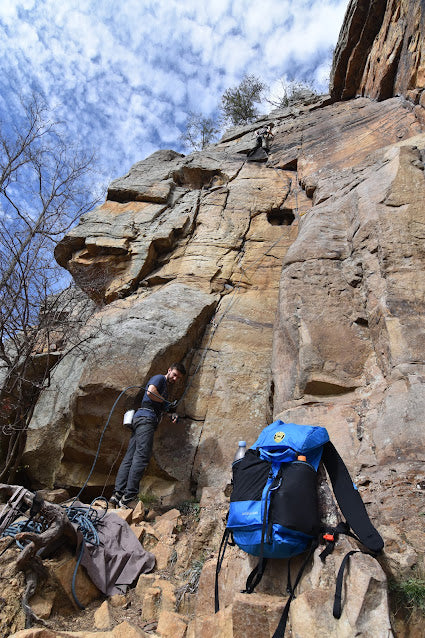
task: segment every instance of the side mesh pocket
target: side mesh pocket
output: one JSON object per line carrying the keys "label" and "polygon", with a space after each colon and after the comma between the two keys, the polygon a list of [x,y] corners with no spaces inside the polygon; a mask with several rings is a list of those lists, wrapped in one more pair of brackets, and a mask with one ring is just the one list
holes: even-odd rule
{"label": "side mesh pocket", "polygon": [[282,466],[282,481],[280,487],[273,493],[270,516],[272,522],[287,528],[299,531],[315,537],[319,531],[320,523],[318,507],[317,480],[317,473],[307,462],[295,461]]}
{"label": "side mesh pocket", "polygon": [[232,467],[233,477],[233,490],[230,499],[231,502],[240,501],[261,501],[263,490],[265,486],[270,472],[271,464],[267,461],[260,458],[257,451],[249,449],[241,460],[235,462]]}

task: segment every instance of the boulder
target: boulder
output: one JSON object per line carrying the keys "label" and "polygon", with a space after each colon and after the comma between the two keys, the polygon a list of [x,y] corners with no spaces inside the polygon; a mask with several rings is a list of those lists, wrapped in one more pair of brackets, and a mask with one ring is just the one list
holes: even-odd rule
{"label": "boulder", "polygon": [[94,617],[94,622],[96,629],[102,630],[106,630],[111,628],[112,624],[112,618],[110,609],[108,601],[104,601],[100,606],[95,612]]}
{"label": "boulder", "polygon": [[[132,391],[128,396],[134,398],[147,378],[158,371],[165,371],[171,362],[183,358],[197,340],[215,305],[214,297],[180,284],[170,285],[145,298],[112,303],[93,318],[93,322],[88,328],[87,349],[70,354],[59,363],[52,376],[49,392],[42,395],[36,406],[29,430],[24,458],[29,467],[29,473],[35,484],[64,486],[84,484],[95,456],[101,434],[107,423],[109,413],[119,395],[126,387],[131,386]],[[112,414],[102,444],[101,453],[94,473],[89,485],[103,486],[112,466],[123,456],[129,435],[122,425],[123,402]],[[158,458],[169,478],[173,481],[173,465],[165,459]],[[195,450],[188,444],[186,454],[193,457]],[[161,317],[156,313],[161,307]]]}
{"label": "boulder", "polygon": [[160,614],[157,628],[157,632],[164,638],[185,638],[187,628],[187,624],[182,616],[172,611],[162,611]]}

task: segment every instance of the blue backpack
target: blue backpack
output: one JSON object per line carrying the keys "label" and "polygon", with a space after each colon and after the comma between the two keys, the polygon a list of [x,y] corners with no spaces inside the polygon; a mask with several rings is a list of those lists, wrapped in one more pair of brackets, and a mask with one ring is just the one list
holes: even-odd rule
{"label": "blue backpack", "polygon": [[[232,464],[232,491],[226,527],[218,555],[215,587],[216,613],[219,609],[218,592],[218,578],[227,544],[231,535],[234,543],[249,554],[259,557],[259,562],[248,577],[244,593],[252,593],[261,580],[268,558],[290,558],[309,550],[292,587],[290,581],[288,564],[288,599],[281,620],[273,638],[278,638],[284,635],[290,604],[305,567],[321,539],[327,544],[321,555],[323,562],[332,550],[340,533],[347,534],[359,541],[375,556],[383,549],[383,540],[370,521],[362,500],[352,480],[344,463],[330,440],[326,429],[318,426],[304,426],[277,420],[263,430],[254,445],[248,450],[243,458]],[[334,529],[324,529],[320,521],[317,486],[317,469],[322,459],[330,479],[339,506],[347,522],[341,523]],[[344,559],[337,578],[334,608],[334,617],[339,618],[342,612],[341,597],[343,574],[352,550]]]}

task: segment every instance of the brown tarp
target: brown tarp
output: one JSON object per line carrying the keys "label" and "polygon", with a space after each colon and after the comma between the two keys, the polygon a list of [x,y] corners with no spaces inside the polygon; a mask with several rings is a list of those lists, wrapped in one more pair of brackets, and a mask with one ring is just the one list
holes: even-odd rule
{"label": "brown tarp", "polygon": [[125,593],[127,589],[138,577],[142,573],[147,573],[153,570],[155,563],[155,555],[145,550],[127,523],[113,512],[108,512],[97,525],[97,530],[99,537],[99,545],[95,546],[86,543],[81,563],[86,569],[90,578],[102,593],[108,596]]}

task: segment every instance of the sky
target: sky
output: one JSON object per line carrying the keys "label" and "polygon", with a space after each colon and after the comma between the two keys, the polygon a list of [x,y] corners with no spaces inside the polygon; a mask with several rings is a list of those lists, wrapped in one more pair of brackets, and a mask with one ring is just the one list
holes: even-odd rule
{"label": "sky", "polygon": [[[236,86],[246,74],[255,74],[275,92],[281,79],[311,82],[319,93],[327,93],[331,58],[349,0],[26,0],[0,0],[0,120],[13,121],[21,97],[25,98],[35,91],[43,95],[55,119],[62,121],[66,136],[74,146],[89,153],[95,152],[96,187],[105,186],[112,180],[125,174],[133,164],[162,147],[184,152],[180,138],[190,112],[202,113],[205,117],[217,117],[221,96],[227,88]],[[272,108],[265,103],[261,109],[266,112]]]}

